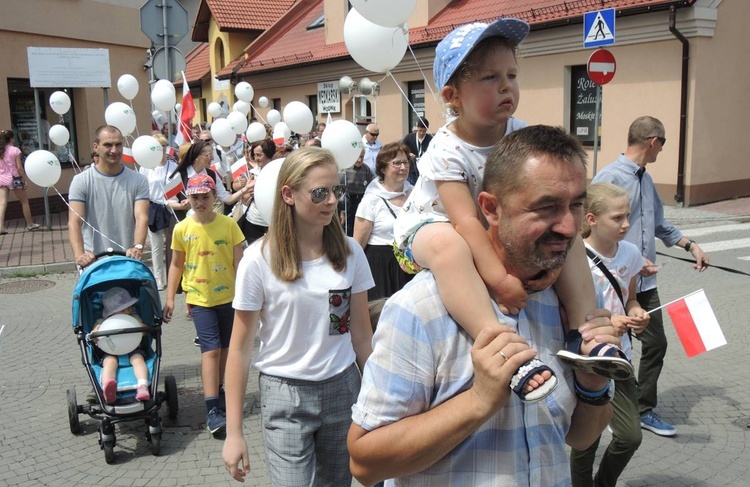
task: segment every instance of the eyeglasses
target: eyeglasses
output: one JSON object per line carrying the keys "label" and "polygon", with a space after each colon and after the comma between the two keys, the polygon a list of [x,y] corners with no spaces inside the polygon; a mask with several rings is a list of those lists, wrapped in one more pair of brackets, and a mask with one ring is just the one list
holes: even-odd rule
{"label": "eyeglasses", "polygon": [[367,133],[374,137],[378,137],[379,135],[379,131],[378,133],[374,133],[369,131],[367,131]]}
{"label": "eyeglasses", "polygon": [[667,139],[665,137],[657,136],[651,136],[647,139],[655,138],[660,142],[663,147],[665,144]]}
{"label": "eyeglasses", "polygon": [[321,187],[315,188],[310,191],[311,200],[314,204],[318,204],[322,203],[327,200],[328,197],[332,190],[334,195],[337,200],[341,198],[345,194],[347,189],[345,185],[336,185],[330,188],[326,187]]}
{"label": "eyeglasses", "polygon": [[408,167],[410,166],[410,161],[406,160],[394,160],[388,163],[390,166],[395,168]]}

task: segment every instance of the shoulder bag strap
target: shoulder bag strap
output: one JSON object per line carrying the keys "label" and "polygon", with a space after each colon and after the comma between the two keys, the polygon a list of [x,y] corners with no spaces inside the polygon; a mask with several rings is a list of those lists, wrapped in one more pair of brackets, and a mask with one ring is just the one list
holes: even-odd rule
{"label": "shoulder bag strap", "polygon": [[612,286],[615,290],[624,308],[626,304],[624,300],[621,288],[617,281],[610,272],[599,257],[592,250],[587,247],[586,250],[587,256],[592,259],[595,265],[600,269],[610,282]]}
{"label": "shoulder bag strap", "polygon": [[388,203],[386,199],[381,196],[380,195],[380,199],[382,199],[385,205],[388,209],[394,218],[395,219],[397,218],[396,214]]}

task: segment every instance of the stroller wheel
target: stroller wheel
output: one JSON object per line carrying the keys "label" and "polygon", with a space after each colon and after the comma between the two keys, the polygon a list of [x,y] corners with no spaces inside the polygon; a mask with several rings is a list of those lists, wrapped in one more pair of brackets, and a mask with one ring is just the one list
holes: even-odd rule
{"label": "stroller wheel", "polygon": [[161,439],[162,433],[155,433],[150,435],[151,451],[152,455],[159,456],[160,452]]}
{"label": "stroller wheel", "polygon": [[78,414],[78,408],[75,388],[71,390],[67,390],[67,395],[68,411],[70,430],[72,434],[76,435],[80,433],[80,424]]}
{"label": "stroller wheel", "polygon": [[178,402],[178,394],[175,377],[171,375],[165,376],[165,390],[167,403],[168,417],[171,419],[175,419],[177,416],[179,407]]}
{"label": "stroller wheel", "polygon": [[113,464],[115,460],[114,446],[113,442],[107,441],[102,444],[105,456],[105,460],[107,464]]}

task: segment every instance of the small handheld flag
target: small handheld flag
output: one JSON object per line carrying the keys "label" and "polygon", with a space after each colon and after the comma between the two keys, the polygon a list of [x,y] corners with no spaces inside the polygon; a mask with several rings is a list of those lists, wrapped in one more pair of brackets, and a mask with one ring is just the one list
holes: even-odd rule
{"label": "small handheld flag", "polygon": [[136,162],[131,148],[127,147],[123,147],[122,162],[133,164]]}
{"label": "small handheld flag", "polygon": [[184,187],[182,179],[178,174],[176,176],[169,180],[166,184],[164,188],[165,196],[167,200],[177,196],[179,193],[184,191]]}
{"label": "small handheld flag", "polygon": [[232,163],[231,169],[232,175],[232,179],[236,179],[244,174],[248,173],[248,167],[245,159],[241,158],[233,164]]}

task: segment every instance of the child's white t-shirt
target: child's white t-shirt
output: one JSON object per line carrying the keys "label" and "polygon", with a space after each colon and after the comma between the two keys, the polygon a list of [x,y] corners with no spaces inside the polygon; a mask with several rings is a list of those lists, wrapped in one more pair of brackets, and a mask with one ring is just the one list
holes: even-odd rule
{"label": "child's white t-shirt", "polygon": [[[397,212],[397,218],[394,224],[394,236],[399,247],[403,247],[408,238],[426,221],[449,221],[447,213],[439,198],[436,181],[462,181],[467,184],[477,207],[477,214],[481,214],[477,203],[478,195],[482,190],[484,166],[492,146],[484,147],[473,146],[461,139],[445,126],[441,127],[433,138],[428,149],[418,161],[419,177],[409,197],[403,206],[401,212]],[[511,117],[508,121],[505,136],[526,126],[525,122]]]}
{"label": "child's white t-shirt", "polygon": [[353,253],[347,257],[346,270],[336,272],[326,256],[303,263],[303,277],[293,282],[280,281],[271,271],[268,247],[262,249],[263,239],[256,241],[246,249],[237,271],[236,289],[233,307],[238,310],[261,310],[259,328],[260,350],[253,360],[253,366],[263,373],[279,377],[315,381],[325,380],[343,371],[356,360],[349,328],[351,295],[362,292],[375,286],[363,249],[353,238],[347,237],[347,242]]}
{"label": "child's white t-shirt", "polygon": [[[629,298],[629,281],[643,268],[643,258],[638,248],[632,243],[625,241],[620,241],[615,257],[609,258],[601,255],[585,241],[586,247],[595,253],[617,281],[620,286],[625,304]],[[588,261],[593,278],[597,297],[597,306],[608,310],[614,315],[626,315],[624,307],[610,281],[589,256]],[[632,343],[627,333],[620,338],[621,348],[628,358],[632,359]]]}

